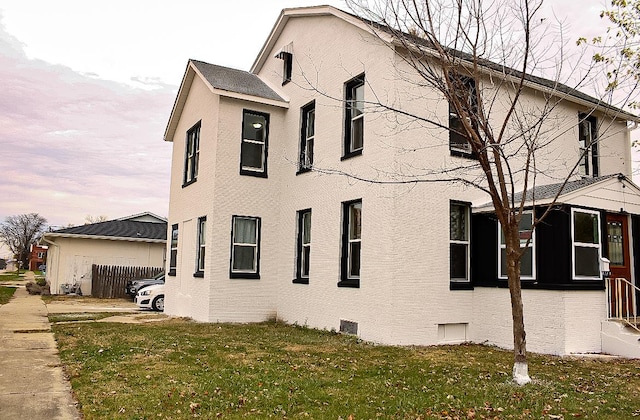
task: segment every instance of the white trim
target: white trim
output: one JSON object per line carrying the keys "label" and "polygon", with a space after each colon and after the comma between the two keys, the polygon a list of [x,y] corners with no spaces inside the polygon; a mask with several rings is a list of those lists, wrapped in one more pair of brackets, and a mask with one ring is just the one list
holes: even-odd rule
{"label": "white trim", "polygon": [[50,232],[44,235],[45,240],[48,238],[60,238],[83,239],[107,240],[122,241],[137,242],[160,243],[166,243],[166,239],[135,238],[129,237],[121,237],[109,236],[97,235],[75,234],[70,234]]}
{"label": "white trim", "polygon": [[[231,272],[235,274],[256,274],[257,272],[258,257],[259,225],[257,217],[241,216],[233,216],[232,231]],[[254,222],[255,234],[255,243],[235,242],[236,230],[236,220],[240,219],[250,220]],[[248,247],[253,247],[253,267],[251,270],[241,269],[234,269],[235,261],[235,246]]]}
{"label": "white trim", "polygon": [[[203,216],[198,218],[198,233],[197,244],[198,248],[196,254],[196,272],[203,272],[205,269],[205,260],[202,258],[203,254],[206,259],[206,233],[207,217]],[[202,261],[202,267],[200,264]]]}
{"label": "white trim", "polygon": [[[143,212],[128,216],[119,218],[114,220],[123,221],[124,221],[142,217],[145,216],[149,216],[157,219],[160,221],[157,223],[167,222],[167,219],[151,212],[146,211],[148,212]],[[149,223],[153,223],[155,222],[151,222]]]}
{"label": "white trim", "polygon": [[572,269],[572,279],[577,280],[601,280],[603,275],[593,276],[577,276],[576,271],[575,262],[576,258],[575,253],[576,247],[574,223],[574,217],[575,213],[595,214],[598,222],[597,224],[598,244],[582,243],[577,243],[584,248],[598,248],[598,262],[602,257],[602,246],[601,223],[600,212],[581,208],[571,208],[571,219],[570,223],[571,235],[571,253],[572,257],[571,261]]}
{"label": "white trim", "polygon": [[[471,280],[470,272],[471,268],[470,255],[471,254],[470,249],[471,244],[470,237],[471,209],[471,204],[452,200],[450,202],[450,207],[449,218],[451,217],[451,206],[454,205],[465,208],[465,236],[466,240],[463,241],[459,240],[451,240],[451,223],[449,219],[450,241],[449,239],[449,244],[466,245],[466,266],[465,268],[466,278],[455,278],[451,277],[451,271],[450,274],[450,282],[457,283],[469,283]],[[449,258],[451,258],[451,251],[449,251]],[[451,266],[451,261],[448,262]]]}

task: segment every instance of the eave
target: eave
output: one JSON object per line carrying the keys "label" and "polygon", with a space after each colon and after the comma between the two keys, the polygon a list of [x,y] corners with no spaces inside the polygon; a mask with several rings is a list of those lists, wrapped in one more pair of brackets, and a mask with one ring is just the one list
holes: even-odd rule
{"label": "eave", "polygon": [[77,239],[104,240],[134,242],[149,243],[166,243],[166,239],[137,238],[129,237],[119,237],[113,236],[95,235],[73,234],[61,233],[50,232],[44,234],[43,237],[47,242],[56,242],[52,239],[60,238]]}
{"label": "eave", "polygon": [[236,92],[220,89],[211,85],[198,69],[196,65],[190,60],[188,64],[171,112],[164,135],[164,141],[173,141],[174,136],[188,96],[191,87],[194,79],[197,75],[212,94],[221,96],[231,98],[287,109],[289,106],[288,102],[282,101]]}

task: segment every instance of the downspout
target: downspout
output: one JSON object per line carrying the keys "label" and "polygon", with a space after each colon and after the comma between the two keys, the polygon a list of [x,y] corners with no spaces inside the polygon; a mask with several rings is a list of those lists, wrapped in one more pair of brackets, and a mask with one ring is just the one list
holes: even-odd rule
{"label": "downspout", "polygon": [[[47,239],[45,233],[41,239],[48,244],[53,247],[57,248],[56,253],[56,257],[55,268],[59,274],[60,271],[60,267],[59,263],[60,259],[60,254],[59,245],[53,241]],[[49,280],[52,272],[47,265],[45,280]],[[57,291],[59,290],[58,279],[56,275],[56,289],[50,293],[54,294],[58,294]],[[49,285],[52,286],[52,281],[48,281]],[[47,257],[47,263],[48,261],[48,255]]]}

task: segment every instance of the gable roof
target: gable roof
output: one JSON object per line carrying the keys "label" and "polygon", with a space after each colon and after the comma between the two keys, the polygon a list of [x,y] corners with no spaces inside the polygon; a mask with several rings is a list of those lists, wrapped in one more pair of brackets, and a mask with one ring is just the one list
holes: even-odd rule
{"label": "gable roof", "polygon": [[[540,185],[528,189],[525,198],[525,207],[550,205],[558,194],[556,204],[570,203],[569,204],[593,202],[592,206],[596,208],[604,208],[602,201],[606,198],[604,192],[608,191],[609,199],[616,195],[615,191],[622,191],[623,200],[619,204],[624,207],[631,206],[638,206],[640,202],[640,188],[621,173],[617,173],[593,178],[586,178],[570,181],[565,184],[559,183]],[[491,212],[495,209],[491,201],[473,207],[474,212]],[[518,205],[523,196],[523,191],[514,194],[514,203]],[[619,209],[611,202],[604,206]]]}
{"label": "gable roof", "polygon": [[213,88],[229,92],[234,92],[271,100],[285,102],[284,99],[262,81],[257,75],[249,72],[207,63],[195,60],[189,60],[196,68],[205,79]]}
{"label": "gable roof", "polygon": [[[559,197],[565,196],[572,192],[615,177],[620,179],[624,179],[624,175],[620,174],[613,174],[590,178],[584,178],[577,180],[567,182],[563,187],[563,183],[559,183],[543,185],[538,185],[533,188],[527,190],[526,201],[538,200],[553,199],[558,193],[562,187],[562,191]],[[522,191],[515,194],[514,199],[517,203],[521,200],[523,195]]]}
{"label": "gable roof", "polygon": [[190,59],[187,66],[181,85],[174,103],[164,136],[164,141],[173,141],[173,137],[190,89],[196,75],[202,80],[212,93],[222,96],[260,103],[284,108],[288,108],[288,102],[284,99],[255,74],[244,71],[216,65],[196,60]]}
{"label": "gable roof", "polygon": [[[268,58],[285,26],[289,19],[295,17],[318,16],[332,15],[380,38],[385,42],[399,46],[405,46],[393,38],[393,30],[386,26],[357,16],[328,5],[283,9],[280,15],[251,68],[251,73],[258,73]],[[557,95],[562,94],[566,95],[566,100],[585,106],[593,107],[613,118],[619,118],[640,123],[640,117],[616,107],[612,106],[601,100],[593,97],[559,82],[530,74],[525,74],[525,85],[534,89]],[[481,58],[479,64],[489,73],[513,79],[519,79],[523,73],[517,70]],[[430,45],[425,39],[403,33],[412,43],[429,49]],[[469,54],[454,50],[450,50],[452,54],[458,57],[464,62],[471,62],[474,57]]]}
{"label": "gable roof", "polygon": [[65,228],[50,232],[44,234],[45,239],[59,237],[91,239],[101,239],[120,240],[150,242],[166,242],[167,232],[167,223],[146,222],[129,220],[118,220],[109,221]]}
{"label": "gable roof", "polygon": [[117,220],[127,220],[144,222],[157,223],[167,223],[167,219],[150,212],[143,212],[140,213],[116,219]]}

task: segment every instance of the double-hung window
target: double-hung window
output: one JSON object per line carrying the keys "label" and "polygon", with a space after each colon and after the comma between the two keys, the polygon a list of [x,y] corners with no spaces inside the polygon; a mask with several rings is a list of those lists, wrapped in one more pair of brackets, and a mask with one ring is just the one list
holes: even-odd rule
{"label": "double-hung window", "polygon": [[345,84],[345,116],[344,139],[344,151],[342,160],[362,153],[364,137],[364,97],[365,75],[361,74]]}
{"label": "double-hung window", "polygon": [[269,115],[255,111],[244,110],[243,115],[242,131],[241,160],[240,174],[267,178],[267,155],[268,137]]}
{"label": "double-hung window", "polygon": [[185,157],[183,179],[183,186],[189,185],[197,180],[199,155],[200,131],[201,123],[199,122],[191,128],[187,133],[185,153]]}
{"label": "double-hung window", "polygon": [[302,108],[301,138],[299,172],[310,170],[313,165],[314,139],[315,139],[315,102],[311,102],[311,103]]}
{"label": "double-hung window", "polygon": [[168,275],[176,275],[177,262],[178,242],[178,224],[174,224],[171,228],[170,249],[170,255],[169,270]]}
{"label": "double-hung window", "polygon": [[233,278],[260,278],[259,273],[260,239],[260,218],[255,217],[237,216],[233,216],[232,221],[232,231],[231,235],[232,239],[231,260],[230,276]]}
{"label": "double-hung window", "polygon": [[[449,101],[449,148],[451,153],[455,155],[461,156],[471,155],[472,149],[467,137],[463,118],[466,118],[471,124],[475,124],[471,118],[460,116],[453,103]],[[455,73],[450,75],[454,88],[453,94],[458,102],[469,114],[476,114],[478,110],[476,84],[475,79]]]}
{"label": "double-hung window", "polygon": [[[523,253],[520,262],[520,278],[523,280],[531,280],[535,279],[535,233],[533,229],[533,213],[527,212],[522,214],[519,225],[520,248]],[[498,223],[499,245],[499,278],[507,278],[507,268],[506,245],[505,237],[500,223]]]}
{"label": "double-hung window", "polygon": [[470,259],[469,250],[469,231],[470,207],[467,203],[451,202],[450,205],[450,280],[453,282],[470,282],[469,271],[469,263]]}
{"label": "double-hung window", "polygon": [[584,209],[572,209],[572,231],[573,265],[573,278],[580,280],[601,280],[600,259],[602,255],[601,245],[600,224],[600,215],[598,212]]}
{"label": "double-hung window", "polygon": [[337,285],[344,287],[359,287],[360,283],[361,259],[361,242],[362,220],[362,200],[358,200],[343,203],[343,228],[342,237],[341,280]]}
{"label": "double-hung window", "polygon": [[196,263],[196,271],[194,276],[199,277],[203,276],[205,264],[206,235],[206,217],[200,217],[198,220],[198,237]]}
{"label": "double-hung window", "polygon": [[296,278],[293,283],[299,283],[308,284],[309,280],[310,266],[311,236],[311,209],[298,211],[298,227],[296,261]]}
{"label": "double-hung window", "polygon": [[584,114],[579,114],[579,146],[580,160],[578,168],[579,174],[584,177],[595,177],[599,175],[598,149],[597,136],[598,138],[597,120],[595,117]]}

